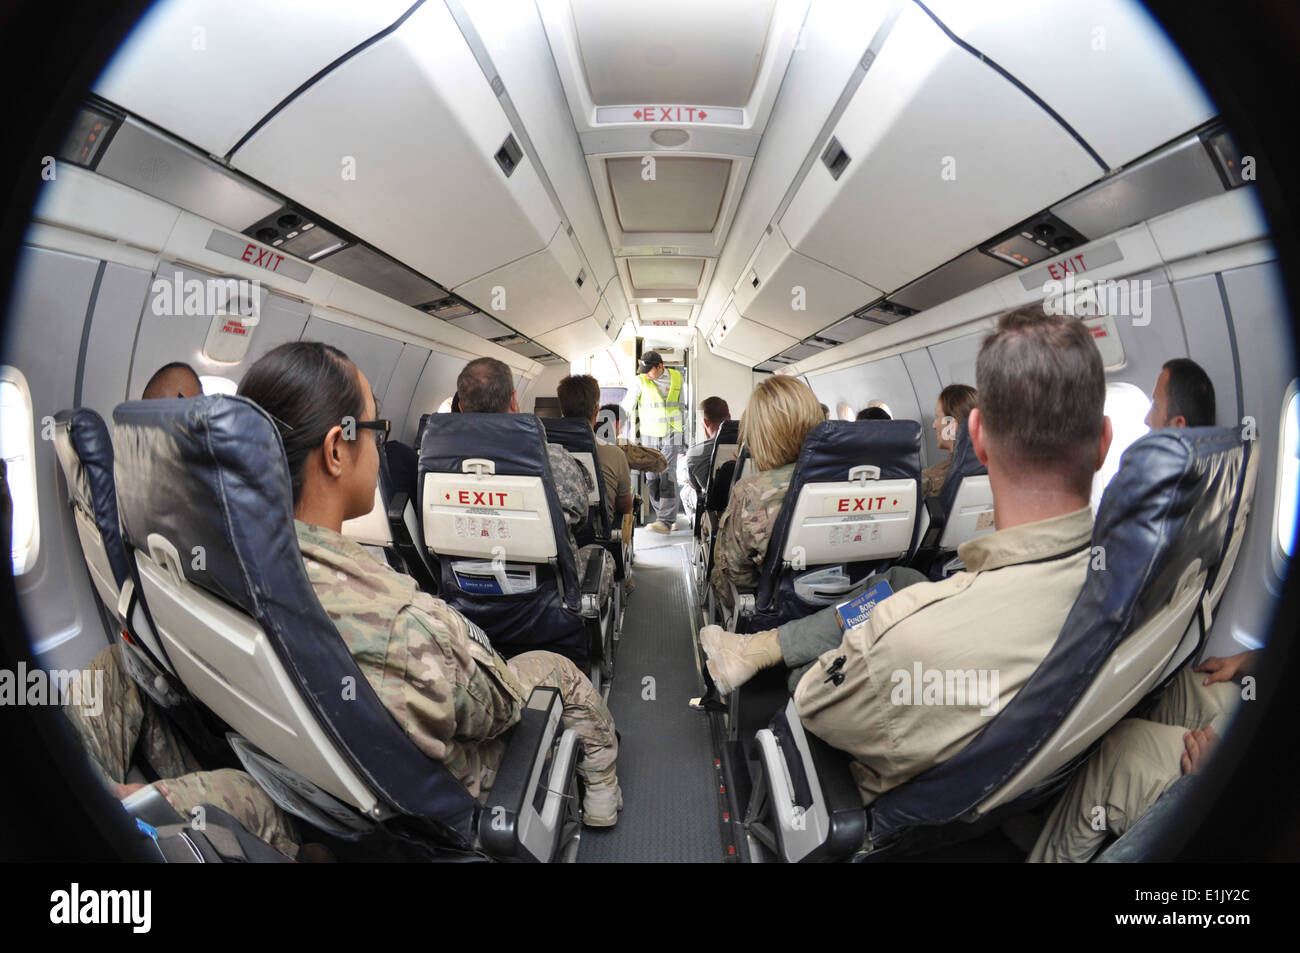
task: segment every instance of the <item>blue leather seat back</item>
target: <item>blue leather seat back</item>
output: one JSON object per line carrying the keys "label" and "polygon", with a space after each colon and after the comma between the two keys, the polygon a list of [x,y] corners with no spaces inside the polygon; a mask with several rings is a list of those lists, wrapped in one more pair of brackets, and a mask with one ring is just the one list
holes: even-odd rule
{"label": "blue leather seat back", "polygon": [[[920,523],[920,425],[915,421],[893,420],[889,421],[828,421],[818,424],[807,434],[769,541],[756,598],[757,615],[748,628],[755,632],[817,611],[825,606],[806,602],[795,593],[795,576],[831,563],[812,559],[800,570],[783,568],[784,556],[801,489],[808,485],[847,482],[853,469],[865,465],[879,467],[879,481],[909,480],[911,523],[908,550],[915,549]],[[846,564],[846,572],[855,582],[890,563],[888,559],[877,563],[856,562]]]}
{"label": "blue leather seat back", "polygon": [[968,476],[987,475],[987,467],[978,460],[970,439],[967,421],[961,421],[955,438],[949,466],[944,483],[939,493],[940,509],[945,519],[951,513],[962,479]]}
{"label": "blue leather seat back", "polygon": [[[537,568],[536,589],[530,592],[484,595],[465,592],[457,581],[450,558],[433,553],[440,566],[440,590],[444,599],[484,629],[495,647],[507,656],[535,649],[550,649],[578,661],[586,661],[589,640],[582,624],[580,591],[574,554],[567,538],[567,523],[554,488],[544,430],[539,418],[529,414],[433,414],[425,425],[419,460],[419,492],[421,524],[428,544],[429,522],[424,496],[426,479],[430,473],[461,474],[466,460],[483,459],[493,461],[495,476],[540,477],[555,538],[555,573]],[[507,566],[510,561],[509,544],[505,544]]]}
{"label": "blue leather seat back", "polygon": [[130,576],[130,565],[119,527],[117,502],[114,481],[114,449],[106,424],[97,412],[89,407],[60,412],[55,418],[57,427],[67,427],[68,442],[76,457],[76,465],[72,468],[74,475],[68,482],[69,493],[82,509],[91,516],[102,541],[106,558],[119,589]]}
{"label": "blue leather seat back", "polygon": [[[396,810],[432,822],[459,843],[469,844],[476,802],[444,767],[421,753],[380,701],[316,597],[306,573],[293,522],[293,503],[287,460],[274,422],[260,407],[242,397],[206,396],[197,398],[127,402],[115,408],[116,480],[124,543],[147,554],[149,534],[158,533],[178,548],[186,580],[255,620],[323,728],[360,777]],[[202,569],[190,556],[202,546]],[[355,697],[344,697],[342,684],[352,684]]]}
{"label": "blue leather seat back", "polygon": [[[990,721],[987,727],[956,755],[877,799],[871,806],[873,838],[879,846],[909,828],[948,823],[970,812],[1008,784],[1064,723],[1123,640],[1167,609],[1184,588],[1192,572],[1212,570],[1220,558],[1244,459],[1241,435],[1232,428],[1158,429],[1130,445],[1102,498],[1091,541],[1093,556],[1082,589],[1052,649],[1022,689]],[[1135,685],[1154,672],[1132,672]]]}
{"label": "blue leather seat back", "polygon": [[543,425],[547,441],[559,445],[574,455],[585,454],[594,461],[596,487],[599,503],[590,507],[585,534],[598,539],[609,539],[610,529],[607,513],[606,487],[601,474],[599,456],[596,450],[595,435],[590,425],[581,418],[538,418]]}

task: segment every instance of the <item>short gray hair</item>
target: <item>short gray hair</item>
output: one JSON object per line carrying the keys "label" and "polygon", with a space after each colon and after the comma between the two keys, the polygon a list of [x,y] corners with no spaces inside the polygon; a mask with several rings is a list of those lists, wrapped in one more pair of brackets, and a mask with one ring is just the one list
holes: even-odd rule
{"label": "short gray hair", "polygon": [[484,357],[469,362],[458,376],[457,389],[462,411],[469,413],[505,413],[509,411],[511,397],[514,392],[513,378],[508,365],[494,358]]}

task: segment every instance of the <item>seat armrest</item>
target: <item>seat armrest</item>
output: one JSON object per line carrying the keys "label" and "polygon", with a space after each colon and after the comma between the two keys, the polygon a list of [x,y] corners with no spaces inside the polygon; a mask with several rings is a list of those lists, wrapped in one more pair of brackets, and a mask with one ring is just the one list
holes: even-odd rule
{"label": "seat armrest", "polygon": [[485,851],[495,858],[547,862],[555,858],[570,813],[569,803],[577,758],[577,734],[571,729],[560,732],[562,701],[558,689],[548,687],[535,688],[522,711],[521,721],[511,729],[500,768],[478,820],[478,837]]}
{"label": "seat armrest", "polygon": [[747,825],[754,826],[765,820],[771,825],[764,840],[774,847],[782,860],[793,862],[841,860],[862,846],[866,833],[866,812],[849,770],[850,757],[803,730],[792,698],[783,713],[774,718],[772,727],[758,731],[756,737],[763,783],[768,794],[764,806],[771,818],[747,817]]}
{"label": "seat armrest", "polygon": [[600,583],[605,561],[611,556],[602,548],[591,550],[583,574],[580,586],[582,609],[582,614],[587,617],[599,617],[601,597]]}
{"label": "seat armrest", "polygon": [[923,538],[918,548],[922,550],[932,550],[937,547],[944,527],[945,519],[938,496],[931,496],[924,499],[925,508],[929,518],[929,524],[923,535]]}

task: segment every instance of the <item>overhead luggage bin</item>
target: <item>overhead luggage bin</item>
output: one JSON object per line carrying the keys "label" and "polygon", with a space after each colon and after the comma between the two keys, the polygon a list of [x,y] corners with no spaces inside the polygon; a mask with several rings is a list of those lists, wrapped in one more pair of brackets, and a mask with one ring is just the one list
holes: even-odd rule
{"label": "overhead luggage bin", "polygon": [[258,3],[253,0],[192,0],[157,3],[137,26],[94,86],[95,93],[217,156],[226,156],[242,137],[305,81],[353,48],[396,22],[411,5],[409,0],[374,0],[360,5],[348,0],[317,0],[311,4]]}
{"label": "overhead luggage bin", "polygon": [[425,3],[395,30],[328,72],[283,108],[232,155],[233,166],[283,193],[446,288],[455,288],[549,247],[561,221],[532,161],[523,154],[506,114],[444,3]]}
{"label": "overhead luggage bin", "polygon": [[984,241],[988,237],[1098,179],[1103,170],[1074,137],[1023,91],[965,49],[952,42],[919,7],[908,3],[779,223],[794,250],[877,288],[892,291]]}
{"label": "overhead luggage bin", "polygon": [[1149,13],[1130,0],[1094,0],[1084,3],[1049,0],[1013,7],[996,3],[978,3],[967,0],[928,0],[927,6],[950,31],[1011,74],[1056,111],[1113,170],[1209,120],[1216,111],[1187,64]]}
{"label": "overhead luggage bin", "polygon": [[801,338],[815,333],[866,303],[883,295],[882,291],[793,251],[779,228],[775,226],[765,234],[734,289],[734,304],[742,316],[788,332]]}
{"label": "overhead luggage bin", "polygon": [[725,310],[722,318],[708,336],[708,343],[713,353],[739,362],[751,367],[792,346],[799,343],[798,339],[768,326],[740,317],[733,304],[729,304]]}
{"label": "overhead luggage bin", "polygon": [[453,287],[454,292],[522,333],[536,337],[539,333],[593,314],[600,300],[599,284],[585,267],[573,239],[557,226],[554,237],[543,250],[505,265],[466,283]]}

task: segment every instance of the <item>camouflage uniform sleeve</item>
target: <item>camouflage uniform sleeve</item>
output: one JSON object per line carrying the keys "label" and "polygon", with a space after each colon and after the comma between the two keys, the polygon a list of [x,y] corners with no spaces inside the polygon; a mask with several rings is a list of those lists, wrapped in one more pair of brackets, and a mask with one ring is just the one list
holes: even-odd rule
{"label": "camouflage uniform sleeve", "polygon": [[[523,690],[502,657],[473,638],[465,618],[446,604],[428,597],[402,609],[395,621],[396,634],[407,649],[406,670],[401,677],[412,740],[430,757],[448,763],[448,741],[479,741],[497,737],[517,722],[523,702]],[[448,764],[455,774],[457,766]]]}
{"label": "camouflage uniform sleeve", "polygon": [[732,606],[730,582],[738,587],[749,587],[758,584],[761,560],[755,542],[766,542],[768,530],[764,510],[757,496],[755,483],[744,479],[733,490],[730,502],[720,521],[714,555],[714,566],[711,581],[716,596],[727,608]]}

